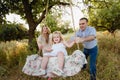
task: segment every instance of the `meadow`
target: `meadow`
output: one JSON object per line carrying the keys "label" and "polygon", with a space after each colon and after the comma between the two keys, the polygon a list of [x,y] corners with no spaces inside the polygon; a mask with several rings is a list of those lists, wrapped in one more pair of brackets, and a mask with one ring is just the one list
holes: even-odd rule
{"label": "meadow", "polygon": [[[37,54],[35,53],[31,53],[28,48],[27,42],[28,42],[27,40],[24,40],[20,41],[16,41],[4,42],[0,42],[0,80],[46,80],[48,79],[37,77],[29,76],[25,74],[21,71],[25,63],[26,58],[27,56],[33,54]],[[115,34],[115,36],[113,36],[107,32],[97,32],[97,36],[98,42],[99,51],[97,59],[97,80],[120,80],[120,46],[120,31],[117,31]],[[52,79],[55,80],[89,80],[89,57],[88,60],[88,64],[86,69],[81,71],[77,74],[75,76],[63,78],[59,77],[55,78]],[[77,47],[75,44],[72,48],[68,49],[69,56],[73,51],[77,49]],[[67,35],[67,37],[65,34],[66,39],[70,37],[72,34]],[[79,44],[81,51],[83,47],[81,44]]]}

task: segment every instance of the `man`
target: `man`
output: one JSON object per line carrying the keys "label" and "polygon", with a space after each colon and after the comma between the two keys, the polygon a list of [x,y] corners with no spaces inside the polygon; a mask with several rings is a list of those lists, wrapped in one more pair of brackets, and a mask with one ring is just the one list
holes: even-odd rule
{"label": "man", "polygon": [[[82,18],[79,20],[79,24],[80,28],[76,33],[76,39],[75,37],[76,43],[83,43],[84,49],[83,53],[86,55],[86,59],[89,55],[90,57],[90,80],[96,80],[96,60],[98,51],[97,44],[96,35],[96,31],[94,27],[92,27],[88,26],[88,19],[86,18]],[[84,65],[83,67],[85,67]]]}

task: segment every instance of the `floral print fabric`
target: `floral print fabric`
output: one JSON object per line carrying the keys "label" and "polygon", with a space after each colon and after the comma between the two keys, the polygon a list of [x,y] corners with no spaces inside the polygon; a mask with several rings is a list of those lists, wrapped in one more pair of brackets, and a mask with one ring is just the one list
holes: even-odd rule
{"label": "floral print fabric", "polygon": [[[63,67],[64,74],[62,76],[66,77],[67,76],[72,76],[76,74],[80,71],[81,71],[81,69],[85,63],[86,65],[87,63],[85,56],[80,50],[75,50],[77,51],[74,51],[72,55],[66,56],[65,57],[64,69]],[[36,54],[35,55],[31,55],[26,58],[26,62],[22,70],[22,72],[28,75],[35,76],[40,76],[40,74],[41,70],[40,72],[41,67],[40,64],[41,66],[42,57]],[[52,72],[52,71],[54,68],[58,68],[58,64],[57,57],[53,57],[49,59],[48,65],[46,71],[47,73]]]}

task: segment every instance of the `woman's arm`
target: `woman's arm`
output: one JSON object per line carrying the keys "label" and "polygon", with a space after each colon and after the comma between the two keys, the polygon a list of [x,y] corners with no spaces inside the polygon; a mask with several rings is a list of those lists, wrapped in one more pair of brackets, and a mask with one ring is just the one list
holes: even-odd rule
{"label": "woman's arm", "polygon": [[40,37],[41,39],[40,35],[37,39],[37,43],[39,50],[42,50],[43,46],[41,43],[42,43]]}

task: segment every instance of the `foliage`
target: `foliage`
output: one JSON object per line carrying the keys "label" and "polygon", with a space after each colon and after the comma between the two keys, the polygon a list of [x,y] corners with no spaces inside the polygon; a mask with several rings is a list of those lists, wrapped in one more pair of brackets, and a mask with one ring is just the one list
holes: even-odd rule
{"label": "foliage", "polygon": [[27,32],[27,30],[24,26],[17,24],[7,24],[0,26],[1,27],[0,32],[0,37],[1,35],[0,41],[5,41],[16,40],[20,40],[28,37],[26,36],[28,35]]}
{"label": "foliage", "polygon": [[59,17],[57,16],[56,16],[53,14],[54,15],[48,14],[46,18],[46,22],[45,20],[46,23],[43,24],[47,24],[51,30],[52,33],[53,31],[57,30],[58,26],[57,28],[57,22],[58,24],[56,17]]}
{"label": "foliage", "polygon": [[7,70],[4,68],[0,66],[0,76],[4,76],[5,73],[7,73]]}
{"label": "foliage", "polygon": [[73,32],[72,28],[69,28],[69,22],[65,22],[63,24],[62,21],[61,22],[59,18],[61,17],[61,13],[59,12],[60,13],[55,13],[49,14],[48,12],[46,19],[44,21],[41,25],[41,26],[45,24],[49,26],[48,27],[52,30],[50,31],[53,32],[57,30],[62,32],[62,34],[68,33],[69,32]]}
{"label": "foliage", "polygon": [[0,24],[2,24],[6,23],[5,18],[4,18],[7,13],[8,15],[9,11],[9,6],[8,8],[7,3],[4,2],[4,0],[0,0]]}
{"label": "foliage", "polygon": [[120,18],[119,20],[120,16],[120,12],[119,14],[120,10],[120,5],[119,0],[113,1],[114,0],[100,1],[92,1],[84,0],[87,2],[85,2],[88,6],[88,11],[90,22],[91,25],[96,26],[97,29],[100,30],[107,30],[111,33],[113,33],[116,31],[114,30],[120,29],[120,25],[119,27],[120,23]]}
{"label": "foliage", "polygon": [[8,42],[4,43],[6,42],[1,42],[0,45],[0,61],[1,65],[6,65],[8,67],[12,67],[20,64],[22,62],[19,62],[25,60],[26,56],[26,55],[30,54],[29,50],[27,49],[28,45],[27,45],[26,41],[9,41],[11,42]]}
{"label": "foliage", "polygon": [[68,22],[64,22],[63,24],[61,20],[60,29],[61,27],[61,32],[64,34],[69,33],[73,33],[73,29],[71,28],[70,27],[70,23]]}

